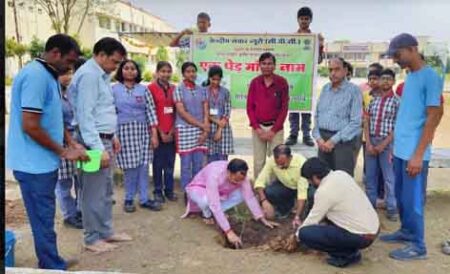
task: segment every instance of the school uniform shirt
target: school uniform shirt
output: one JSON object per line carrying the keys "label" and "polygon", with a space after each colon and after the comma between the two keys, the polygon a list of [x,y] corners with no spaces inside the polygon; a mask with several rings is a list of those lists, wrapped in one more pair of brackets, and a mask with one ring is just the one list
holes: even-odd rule
{"label": "school uniform shirt", "polygon": [[158,121],[158,129],[167,134],[174,127],[175,121],[175,107],[174,94],[175,86],[171,85],[164,87],[159,81],[155,81],[148,86],[148,88],[153,98],[155,104],[156,110],[156,114]]}
{"label": "school uniform shirt", "polygon": [[118,137],[121,144],[121,149],[117,156],[117,162],[119,167],[123,169],[135,168],[143,164],[147,164],[151,162],[153,154],[150,148],[151,127],[157,126],[157,120],[155,112],[155,108],[152,97],[145,86],[141,84],[136,84],[130,89],[120,82],[112,86],[115,105],[117,110],[118,124]]}
{"label": "school uniform shirt", "polygon": [[[62,102],[63,118],[64,128],[71,134],[72,138],[76,138],[75,133],[75,128],[73,125],[74,115],[73,108],[69,101],[67,93],[63,89],[62,96]],[[76,170],[75,162],[63,159],[61,159],[61,163],[58,172],[58,180],[72,179],[75,174]]]}
{"label": "school uniform shirt", "polygon": [[369,105],[368,112],[369,117],[370,121],[370,126],[369,130],[370,136],[386,138],[394,130],[394,126],[398,108],[399,106],[399,101],[392,90],[389,93],[384,96],[377,96],[373,99]]}
{"label": "school uniform shirt", "polygon": [[314,196],[314,204],[312,209],[303,223],[301,227],[305,227],[311,225],[317,225],[326,218],[337,226],[355,234],[376,234],[379,229],[379,220],[376,212],[366,195],[351,176],[344,171],[332,171],[326,176],[322,180]]}
{"label": "school uniform shirt", "polygon": [[[229,121],[231,113],[231,103],[230,94],[229,90],[224,87],[220,86],[219,90],[215,94],[209,87],[205,87],[205,92],[208,98],[209,110],[209,116],[219,120],[224,119]],[[222,129],[222,138],[217,142],[213,141],[214,136],[218,129],[217,124],[211,122],[211,131],[209,134],[207,142],[208,152],[210,155],[215,154],[229,155],[234,153],[233,136],[231,126],[229,123]]]}
{"label": "school uniform shirt", "polygon": [[25,66],[14,79],[11,96],[10,120],[7,143],[6,165],[9,169],[34,174],[38,174],[52,172],[58,169],[60,162],[59,156],[52,151],[42,146],[32,139],[23,129],[22,113],[27,112],[40,114],[40,126],[49,136],[56,143],[63,145],[63,120],[60,87],[58,80],[58,73],[42,59],[36,59]]}

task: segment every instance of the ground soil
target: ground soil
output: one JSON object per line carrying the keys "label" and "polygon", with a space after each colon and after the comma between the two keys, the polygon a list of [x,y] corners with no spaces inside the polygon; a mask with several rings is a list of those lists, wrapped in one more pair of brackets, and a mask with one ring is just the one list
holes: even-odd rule
{"label": "ground soil", "polygon": [[[101,255],[93,255],[85,251],[82,244],[83,232],[65,227],[58,209],[55,225],[58,237],[58,245],[61,255],[67,258],[77,257],[81,262],[72,270],[112,271],[138,273],[312,273],[384,273],[445,274],[450,273],[450,257],[441,253],[440,248],[441,242],[450,238],[450,174],[449,169],[430,170],[429,188],[434,190],[429,192],[426,208],[426,238],[429,259],[424,261],[410,262],[400,262],[389,259],[388,252],[402,246],[397,244],[387,244],[377,241],[363,252],[363,259],[361,263],[350,268],[342,270],[326,265],[325,256],[300,253],[275,252],[269,243],[286,232],[291,232],[289,226],[290,219],[278,230],[269,230],[249,220],[243,233],[244,249],[234,250],[222,246],[217,242],[218,228],[205,225],[200,218],[179,218],[184,212],[184,201],[166,203],[161,212],[151,212],[140,208],[134,213],[129,214],[122,212],[123,187],[116,187],[115,194],[116,204],[113,209],[114,228],[119,232],[126,232],[133,237],[134,241],[122,244],[115,251]],[[6,228],[13,228],[18,238],[16,246],[16,267],[37,267],[30,227],[26,221],[18,188],[16,183],[6,182]],[[450,147],[450,114],[447,110],[438,129],[434,143],[436,147]],[[234,131],[237,138],[250,138],[244,111],[233,111],[232,123],[239,126]],[[400,223],[388,222],[380,210],[381,233],[396,231]],[[357,182],[361,182],[361,160],[356,171]],[[248,154],[241,156],[251,164],[251,158]],[[450,107],[450,97],[446,96],[446,108]],[[240,226],[232,221],[232,225],[236,225],[236,231],[240,233]]]}

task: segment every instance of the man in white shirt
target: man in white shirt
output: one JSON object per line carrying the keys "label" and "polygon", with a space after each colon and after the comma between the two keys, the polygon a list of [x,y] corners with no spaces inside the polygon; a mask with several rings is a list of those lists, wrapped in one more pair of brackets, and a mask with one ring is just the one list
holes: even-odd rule
{"label": "man in white shirt", "polygon": [[312,209],[308,216],[299,229],[296,234],[298,240],[303,244],[310,248],[328,253],[330,257],[327,260],[328,264],[338,267],[344,267],[359,262],[361,259],[360,249],[366,248],[372,244],[378,234],[379,228],[379,220],[376,212],[365,194],[350,175],[343,171],[332,171],[325,162],[316,157],[306,160],[302,167],[301,172],[301,176],[305,178],[313,185],[317,188],[314,198],[314,204]]}

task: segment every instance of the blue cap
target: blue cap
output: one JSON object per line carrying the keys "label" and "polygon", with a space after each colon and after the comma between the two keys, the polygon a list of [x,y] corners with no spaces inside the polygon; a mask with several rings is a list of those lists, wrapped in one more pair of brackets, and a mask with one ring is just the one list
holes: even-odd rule
{"label": "blue cap", "polygon": [[396,36],[390,41],[389,48],[387,52],[387,56],[392,56],[396,53],[398,49],[408,47],[418,46],[418,42],[416,38],[412,35],[407,33],[403,33]]}

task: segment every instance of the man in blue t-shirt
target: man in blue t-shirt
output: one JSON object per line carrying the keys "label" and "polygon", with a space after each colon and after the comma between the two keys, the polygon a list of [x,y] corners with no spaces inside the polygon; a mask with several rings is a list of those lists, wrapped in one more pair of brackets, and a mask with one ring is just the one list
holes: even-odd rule
{"label": "man in blue t-shirt", "polygon": [[43,56],[31,62],[20,71],[14,80],[12,91],[9,132],[8,136],[6,166],[13,171],[14,176],[19,183],[24,203],[32,230],[39,269],[67,269],[71,263],[60,257],[57,250],[56,235],[54,228],[55,206],[55,188],[58,177],[58,169],[61,158],[69,160],[85,160],[87,156],[84,150],[77,144],[71,141],[75,145],[67,148],[63,148],[63,138],[64,134],[60,88],[58,80],[58,74],[72,66],[79,56],[80,52],[77,42],[68,35],[58,34],[48,38]]}
{"label": "man in blue t-shirt", "polygon": [[435,131],[443,114],[443,105],[440,100],[443,89],[443,81],[431,67],[427,66],[418,51],[418,43],[416,38],[409,34],[403,33],[393,38],[390,43],[388,53],[401,68],[407,68],[410,72],[406,78],[394,130],[394,150],[395,190],[398,208],[401,221],[401,227],[397,232],[381,236],[380,240],[387,242],[398,242],[408,244],[406,247],[392,251],[389,257],[399,260],[410,260],[425,259],[427,253],[424,238],[424,221],[425,185],[431,153],[431,145]]}

